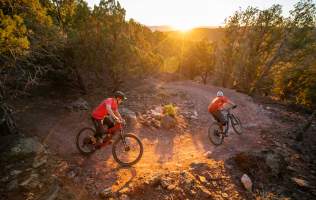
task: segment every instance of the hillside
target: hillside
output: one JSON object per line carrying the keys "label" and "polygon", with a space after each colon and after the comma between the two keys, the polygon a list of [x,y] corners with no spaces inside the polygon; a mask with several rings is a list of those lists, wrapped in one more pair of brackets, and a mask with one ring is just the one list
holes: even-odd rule
{"label": "hillside", "polygon": [[195,28],[191,30],[184,32],[179,31],[175,31],[169,26],[150,26],[152,27],[148,27],[153,31],[158,31],[166,33],[175,38],[179,38],[186,37],[184,38],[190,40],[195,41],[199,41],[205,39],[207,40],[217,42],[215,41],[220,41],[223,39],[225,31],[225,28],[219,28],[221,27],[215,28],[202,27],[200,28]]}
{"label": "hillside", "polygon": [[[131,199],[242,199],[265,198],[267,193],[274,198],[312,199],[315,195],[315,186],[314,156],[311,152],[315,150],[315,143],[311,143],[312,133],[315,129],[314,122],[310,132],[306,133],[304,145],[297,147],[291,137],[293,127],[292,120],[305,121],[303,116],[274,106],[259,104],[248,96],[234,91],[213,86],[206,86],[189,81],[175,82],[163,82],[153,79],[148,79],[141,86],[135,87],[128,92],[129,100],[122,110],[124,114],[133,112],[137,113],[137,122],[132,124],[129,120],[129,131],[137,135],[141,140],[144,146],[144,153],[142,158],[135,166],[128,168],[122,168],[113,159],[111,153],[111,146],[107,146],[89,157],[82,156],[75,147],[75,138],[78,131],[85,126],[91,126],[89,115],[91,109],[104,97],[100,94],[80,96],[88,102],[89,108],[81,107],[73,107],[71,101],[77,99],[69,96],[61,98],[52,93],[47,96],[37,97],[31,100],[16,101],[15,105],[18,111],[15,115],[22,132],[29,137],[35,137],[45,144],[51,153],[43,157],[39,152],[30,167],[25,166],[30,162],[25,162],[18,165],[9,164],[10,168],[4,167],[2,173],[6,178],[1,181],[3,188],[1,192],[4,198],[10,200],[22,199],[32,193],[35,200],[48,194],[43,191],[52,190],[53,197],[60,199],[97,199],[101,193],[102,198]],[[234,112],[239,117],[243,124],[244,130],[242,135],[237,135],[230,129],[229,135],[221,146],[214,146],[207,137],[207,129],[213,120],[206,110],[209,101],[215,94],[218,89],[223,89],[224,93],[239,106]],[[172,103],[178,107],[177,127],[171,129],[167,129],[149,122],[151,113],[165,103]],[[239,179],[244,173],[248,174],[253,182],[253,192],[246,191]],[[49,170],[53,175],[42,173],[43,170]],[[48,187],[55,179],[54,188]],[[7,159],[4,163],[16,161]],[[18,181],[16,185],[12,185],[14,181]],[[42,189],[39,193],[39,184]]]}

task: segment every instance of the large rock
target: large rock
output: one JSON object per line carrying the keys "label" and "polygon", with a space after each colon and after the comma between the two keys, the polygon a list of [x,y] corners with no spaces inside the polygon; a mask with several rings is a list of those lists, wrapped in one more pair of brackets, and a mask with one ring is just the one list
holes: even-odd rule
{"label": "large rock", "polygon": [[213,155],[212,151],[208,151],[203,154],[206,158],[207,158],[211,159],[213,156]]}
{"label": "large rock", "polygon": [[54,200],[59,199],[58,196],[59,194],[61,189],[56,179],[55,179],[51,185],[48,192],[43,194],[43,196],[39,199],[44,200]]}
{"label": "large rock", "polygon": [[124,194],[122,195],[121,195],[119,199],[122,200],[129,200],[131,199],[127,196],[129,195]]}
{"label": "large rock", "polygon": [[19,185],[18,184],[18,180],[16,179],[14,179],[7,184],[7,189],[8,191],[12,191],[18,189]]}
{"label": "large rock", "polygon": [[308,188],[310,187],[309,183],[305,180],[300,178],[293,177],[290,179],[298,185],[298,186]]}
{"label": "large rock", "polygon": [[47,162],[47,156],[42,156],[40,157],[36,157],[33,162],[32,167],[34,168],[38,168],[46,164]]}
{"label": "large rock", "polygon": [[40,154],[45,152],[45,148],[37,139],[33,138],[19,138],[11,149],[10,154],[14,156],[22,156],[30,154]]}
{"label": "large rock", "polygon": [[161,120],[163,116],[162,112],[159,112],[155,110],[151,110],[151,115],[154,119],[159,120]]}
{"label": "large rock", "polygon": [[198,120],[198,114],[196,110],[195,112],[194,110],[193,115],[190,116],[191,119]]}
{"label": "large rock", "polygon": [[120,111],[121,115],[122,113],[123,119],[124,117],[131,126],[135,126],[137,123],[137,118],[136,113],[131,110],[127,108],[121,108]]}
{"label": "large rock", "polygon": [[279,154],[271,151],[272,152],[267,152],[265,156],[265,162],[269,167],[271,169],[272,173],[274,176],[278,176],[283,168],[285,167],[285,162],[283,157]]}
{"label": "large rock", "polygon": [[245,173],[247,173],[258,178],[259,173],[260,175],[265,174],[265,176],[259,178],[264,178],[266,179],[270,177],[275,176],[273,177],[279,176],[282,171],[282,169],[286,167],[286,164],[283,156],[276,152],[269,150],[263,150],[265,151],[251,152],[243,152],[238,154],[233,158],[239,169]]}
{"label": "large rock", "polygon": [[168,177],[162,177],[160,181],[160,184],[164,189],[173,190],[169,188],[172,188],[168,186],[173,186],[174,185],[173,182],[172,178]]}
{"label": "large rock", "polygon": [[27,189],[33,189],[37,187],[39,184],[40,186],[39,175],[40,174],[32,173],[28,178],[21,183],[19,185],[24,188]]}
{"label": "large rock", "polygon": [[160,128],[161,126],[161,122],[157,120],[152,120],[151,123],[155,128]]}
{"label": "large rock", "polygon": [[109,188],[106,188],[99,193],[100,197],[103,198],[108,198],[112,196],[113,196],[112,190],[110,186]]}
{"label": "large rock", "polygon": [[82,98],[80,98],[78,99],[70,104],[71,105],[69,105],[66,107],[70,110],[78,111],[79,110],[87,110],[89,109],[89,105],[87,101]]}
{"label": "large rock", "polygon": [[241,176],[241,181],[246,190],[250,191],[251,193],[252,189],[252,185],[253,185],[251,180],[249,176],[247,174],[243,174],[242,178]]}
{"label": "large rock", "polygon": [[166,115],[162,117],[161,122],[161,126],[166,129],[170,129],[176,127],[177,121],[176,123],[176,119],[168,115]]}

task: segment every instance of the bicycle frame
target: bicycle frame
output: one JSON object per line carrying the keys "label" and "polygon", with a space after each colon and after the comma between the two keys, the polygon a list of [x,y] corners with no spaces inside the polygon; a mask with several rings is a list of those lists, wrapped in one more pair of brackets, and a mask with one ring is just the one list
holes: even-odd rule
{"label": "bicycle frame", "polygon": [[113,135],[116,131],[121,130],[119,131],[123,130],[123,125],[120,123],[116,123],[114,126],[108,129],[108,134],[109,134]]}
{"label": "bicycle frame", "polygon": [[124,132],[123,127],[125,126],[121,123],[116,123],[113,127],[108,130],[108,133],[112,135],[112,136],[114,135],[116,131],[120,131],[120,136],[122,140],[125,147],[126,149],[127,147],[127,146],[124,136]]}
{"label": "bicycle frame", "polygon": [[226,123],[224,132],[226,135],[229,129],[229,126],[232,121],[232,118],[234,118],[234,116],[231,112],[231,109],[233,108],[230,108],[225,110],[227,113],[227,115],[225,112],[226,116]]}

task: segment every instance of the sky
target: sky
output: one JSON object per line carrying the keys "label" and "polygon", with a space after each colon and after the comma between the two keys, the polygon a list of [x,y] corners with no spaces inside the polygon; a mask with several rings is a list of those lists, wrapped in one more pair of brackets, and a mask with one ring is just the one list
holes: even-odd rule
{"label": "sky", "polygon": [[[148,26],[153,26],[168,25],[180,29],[187,29],[200,26],[220,26],[224,24],[225,18],[231,15],[240,8],[244,9],[249,6],[253,6],[262,9],[268,8],[274,4],[279,4],[283,6],[283,15],[288,16],[289,11],[298,0],[119,0],[120,3],[126,11],[126,18],[128,19],[132,18],[138,22]],[[100,1],[98,0],[86,0],[91,8]]]}

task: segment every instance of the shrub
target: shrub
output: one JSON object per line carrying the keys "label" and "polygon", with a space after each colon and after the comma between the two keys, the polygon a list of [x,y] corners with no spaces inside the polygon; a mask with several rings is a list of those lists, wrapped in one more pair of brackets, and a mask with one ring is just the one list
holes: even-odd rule
{"label": "shrub", "polygon": [[163,113],[166,115],[168,115],[172,117],[175,117],[177,113],[177,109],[174,105],[170,104],[166,104],[168,105],[164,105],[163,109]]}

